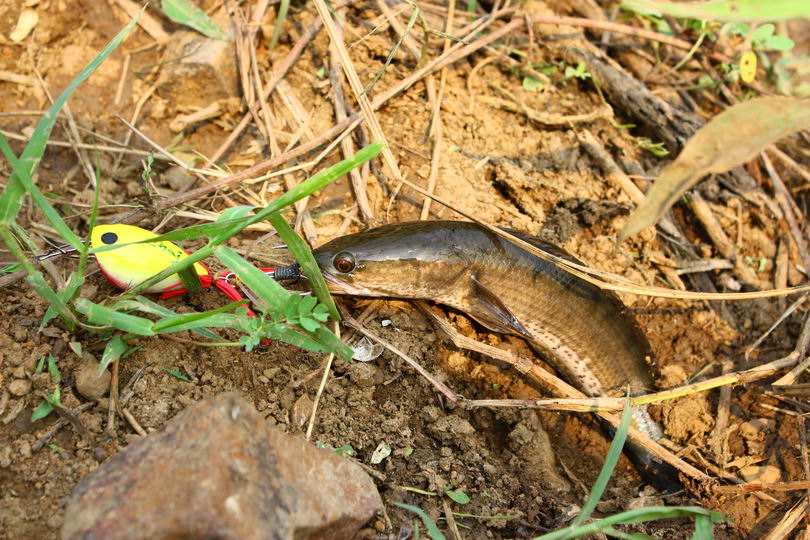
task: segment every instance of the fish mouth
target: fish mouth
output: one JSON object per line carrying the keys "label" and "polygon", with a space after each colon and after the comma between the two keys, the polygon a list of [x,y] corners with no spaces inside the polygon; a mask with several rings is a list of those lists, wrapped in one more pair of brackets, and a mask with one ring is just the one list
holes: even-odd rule
{"label": "fish mouth", "polygon": [[337,294],[364,296],[377,296],[367,288],[355,286],[327,272],[323,272],[323,276],[329,288],[330,292]]}

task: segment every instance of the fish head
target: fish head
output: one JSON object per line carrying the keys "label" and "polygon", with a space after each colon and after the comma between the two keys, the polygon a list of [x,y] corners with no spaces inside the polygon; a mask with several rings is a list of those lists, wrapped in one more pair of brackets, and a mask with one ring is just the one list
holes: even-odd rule
{"label": "fish head", "polygon": [[454,242],[448,236],[448,227],[438,227],[435,222],[416,222],[388,225],[368,231],[337,238],[312,251],[332,293],[363,296],[431,299],[448,285],[449,266],[458,267],[463,263]]}

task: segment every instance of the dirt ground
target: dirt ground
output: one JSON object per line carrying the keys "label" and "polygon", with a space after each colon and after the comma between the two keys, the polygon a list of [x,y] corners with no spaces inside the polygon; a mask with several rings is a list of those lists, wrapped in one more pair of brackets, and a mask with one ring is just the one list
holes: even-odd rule
{"label": "dirt ground", "polygon": [[[349,444],[373,475],[385,502],[385,514],[369,525],[368,537],[405,538],[416,517],[392,504],[397,501],[417,505],[445,527],[443,499],[409,489],[442,492],[448,484],[471,497],[468,505],[451,504],[453,510],[477,517],[456,517],[464,538],[528,538],[568,523],[583,503],[599,471],[609,442],[589,415],[507,409],[461,410],[453,407],[396,356],[387,352],[370,363],[336,363],[319,407],[312,441],[335,449]],[[480,52],[446,68],[442,105],[443,147],[435,193],[488,223],[524,230],[557,243],[588,264],[643,284],[672,284],[661,268],[672,264],[664,239],[648,231],[616,248],[615,239],[634,203],[581,147],[579,132],[587,128],[626,171],[653,177],[666,162],[643,150],[623,118],[614,115],[585,124],[548,126],[492,105],[490,98],[508,96],[534,110],[567,115],[589,113],[601,105],[592,81],[563,77],[563,61],[537,36],[529,51],[533,63],[561,66],[541,91],[523,89],[522,76],[496,55]],[[126,420],[117,418],[114,438],[107,435],[108,398],[91,403],[78,416],[88,433],[81,435],[70,425],[54,432],[55,415],[31,424],[31,413],[53,386],[48,374],[33,375],[38,359],[50,353],[58,358],[64,404],[72,409],[88,402],[74,390],[80,358],[66,344],[76,341],[97,358],[104,346],[101,336],[89,333],[69,334],[57,321],[38,329],[47,306],[21,280],[0,291],[0,538],[56,537],[64,517],[64,500],[78,480],[140,436]],[[324,358],[276,342],[251,354],[236,348],[209,348],[166,339],[139,339],[137,351],[120,363],[121,388],[140,372],[126,407],[140,426],[150,433],[195,401],[233,389],[244,393],[270,421],[288,432],[303,434]],[[800,425],[805,411],[768,393],[767,381],[734,387],[720,423],[719,389],[654,406],[674,450],[701,470],[768,482],[806,481]],[[802,313],[792,315],[747,359],[744,352],[785,310],[785,300],[737,302],[723,305],[626,296],[657,356],[661,388],[749,367],[784,356],[794,348]],[[131,131],[114,115],[129,117],[140,108],[137,125],[150,139],[181,152],[213,153],[242,116],[239,108],[175,132],[170,122],[196,107],[186,103],[190,88],[160,79],[166,56],[139,27],[68,102],[84,142],[123,141]],[[39,20],[32,36],[16,44],[7,39],[26,1],[14,0],[0,4],[0,72],[21,75],[21,79],[0,78],[0,129],[26,137],[49,102],[43,87],[55,96],[128,20],[120,9],[100,0],[81,0],[74,5],[48,0],[36,4]],[[545,392],[486,358],[455,349],[416,308],[404,301],[382,300],[365,325],[413,357],[462,396],[493,399],[538,396]],[[699,487],[667,498],[644,486],[630,463],[623,457],[597,512],[599,516],[651,504],[696,504],[720,511],[732,521],[717,527],[719,538],[754,538],[767,533],[796,501],[794,492],[710,494]],[[303,107],[307,123],[303,130],[277,91],[271,100],[282,148],[295,138],[310,139],[335,124],[329,77],[328,35],[320,31],[285,78],[286,88]],[[712,210],[762,283],[773,285],[780,225],[767,211],[712,181],[702,188]],[[87,154],[101,169],[102,222],[177,192],[185,180],[164,161],[155,161],[152,186],[139,181],[143,156],[93,151]],[[420,185],[426,184],[431,170],[430,94],[423,80],[379,110],[378,117],[404,174]],[[92,190],[72,148],[49,146],[36,179],[78,233],[85,235]],[[375,2],[359,2],[346,12],[346,43],[364,84],[382,65],[396,36],[386,26],[369,36],[382,20]],[[348,178],[343,178],[307,202],[321,244],[340,232],[363,229]],[[400,190],[376,174],[368,174],[368,195],[376,224],[418,219],[423,197],[406,187]],[[313,19],[313,9],[294,4],[278,47],[271,51],[262,37],[256,52],[262,73],[282,60]],[[221,163],[236,170],[270,157],[259,129],[250,128]],[[465,336],[531,356],[523,341],[488,333],[459,313],[446,313]],[[254,246],[261,233],[246,233],[230,246],[250,250],[258,263],[291,261],[269,238]],[[163,231],[195,222],[190,214],[224,210],[228,203],[219,196],[194,201],[161,225]],[[699,223],[684,206],[674,214],[703,258],[719,257]],[[176,311],[211,309],[222,305],[225,297],[211,291],[166,301]],[[415,61],[401,52],[394,59],[371,95],[390,87],[416,69]],[[634,529],[661,538],[689,537],[688,521],[669,521]],[[28,203],[19,219],[44,245],[58,240]],[[238,204],[281,191],[281,182],[273,178],[262,192],[258,184],[229,192]],[[89,275],[82,294],[98,302],[116,292],[99,273]],[[371,454],[384,441],[393,452],[379,464],[370,465]],[[370,300],[345,299],[347,310],[358,316]],[[433,202],[431,218],[455,219],[453,212]],[[67,123],[60,123],[51,139],[68,140]],[[74,262],[64,258],[53,263],[66,276]],[[164,211],[139,225],[155,227],[168,215]],[[506,38],[511,46],[526,50],[528,45],[517,35]],[[131,135],[130,148],[150,150],[141,138]],[[443,40],[433,37],[429,54],[440,54]],[[427,10],[429,23],[440,20],[440,10]],[[722,290],[721,271],[707,272]],[[182,29],[161,19],[171,36]],[[180,370],[189,380],[176,379],[167,370]],[[12,138],[12,147],[19,153],[25,143]],[[270,15],[261,30],[273,29]],[[4,161],[0,178],[11,170]],[[340,159],[334,151],[325,164]],[[790,273],[791,284],[804,277]]]}

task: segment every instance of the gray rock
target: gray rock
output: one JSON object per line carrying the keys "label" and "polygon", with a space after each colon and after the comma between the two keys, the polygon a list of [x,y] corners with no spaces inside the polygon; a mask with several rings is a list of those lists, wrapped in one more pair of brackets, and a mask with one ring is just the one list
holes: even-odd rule
{"label": "gray rock", "polygon": [[250,403],[236,393],[226,393],[199,403],[178,414],[164,429],[134,443],[79,482],[68,500],[62,534],[65,539],[211,538],[334,539],[351,538],[383,505],[371,479],[357,464],[270,427]]}

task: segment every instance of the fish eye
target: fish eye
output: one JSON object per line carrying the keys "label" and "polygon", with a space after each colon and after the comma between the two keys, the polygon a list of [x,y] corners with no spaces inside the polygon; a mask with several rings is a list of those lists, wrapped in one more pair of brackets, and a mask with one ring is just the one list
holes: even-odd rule
{"label": "fish eye", "polygon": [[115,244],[118,240],[118,235],[112,232],[108,232],[103,234],[102,233],[101,240],[104,244],[109,245]]}
{"label": "fish eye", "polygon": [[354,269],[356,264],[354,256],[350,253],[346,252],[341,252],[336,255],[333,261],[333,265],[336,270],[342,273],[346,273],[350,272]]}

